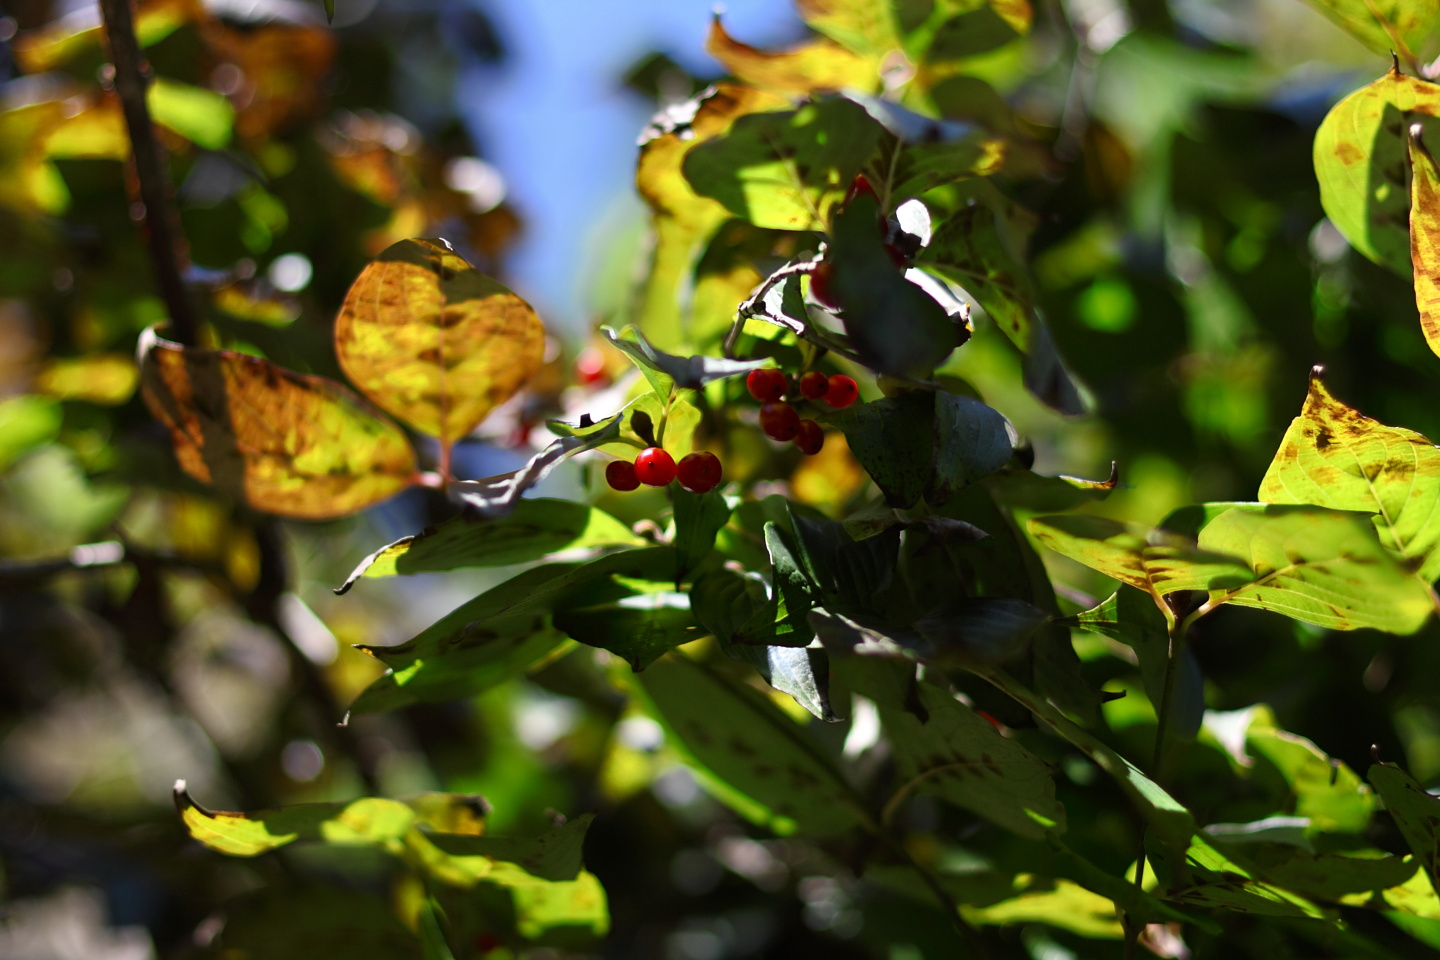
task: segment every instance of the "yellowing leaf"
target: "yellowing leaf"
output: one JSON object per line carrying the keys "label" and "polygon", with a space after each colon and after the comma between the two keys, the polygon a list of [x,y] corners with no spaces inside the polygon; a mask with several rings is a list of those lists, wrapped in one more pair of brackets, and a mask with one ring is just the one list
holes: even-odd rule
{"label": "yellowing leaf", "polygon": [[717,13],[714,17],[706,46],[707,52],[718,61],[734,76],[747,84],[786,95],[801,96],[820,91],[835,91],[852,88],[870,91],[877,87],[880,78],[874,62],[853,53],[831,40],[820,38],[793,48],[776,52],[763,51],[737,41],[726,32]]}
{"label": "yellowing leaf", "polygon": [[1421,578],[1431,583],[1440,575],[1440,453],[1428,439],[1412,430],[1384,425],[1363,415],[1336,399],[1323,384],[1318,367],[1311,374],[1309,393],[1301,412],[1288,429],[1260,486],[1259,497],[1268,503],[1307,504],[1372,514],[1383,544],[1405,558],[1421,563]]}
{"label": "yellowing leaf", "polygon": [[36,393],[64,400],[78,400],[103,405],[118,405],[128,400],[134,392],[139,377],[134,357],[121,354],[103,354],[85,357],[50,359],[36,377],[34,388]]}
{"label": "yellowing leaf", "polygon": [[1440,16],[1440,4],[1433,0],[1305,0],[1309,4],[1377,54],[1384,55],[1394,51],[1411,61],[1434,29],[1436,21]]}
{"label": "yellowing leaf", "polygon": [[1414,112],[1440,117],[1440,86],[1405,76],[1393,68],[1387,75],[1342,99],[1328,114],[1316,134],[1313,157],[1323,208],[1331,221],[1355,248],[1368,258],[1404,276],[1409,275],[1411,258],[1408,224],[1409,201],[1405,181],[1407,117]]}
{"label": "yellowing leaf", "polygon": [[364,269],[348,292],[336,321],[335,338],[340,365],[352,381],[380,407],[449,445],[469,434],[492,409],[515,394],[542,364],[544,327],[531,306],[498,282],[477,271],[442,240],[415,239],[396,242]]}
{"label": "yellowing leaf", "polygon": [[261,511],[300,518],[322,519],[350,514],[398,492],[414,481],[417,471],[414,454],[402,432],[341,385],[327,379],[293,373],[261,359],[232,352],[188,348],[161,339],[151,330],[142,335],[140,349],[142,393],[153,414],[168,427],[180,466],[198,480],[212,484]]}
{"label": "yellowing leaf", "polygon": [[1440,356],[1440,205],[1440,175],[1434,159],[1423,143],[1420,127],[1417,123],[1409,129],[1408,154],[1413,175],[1412,181],[1409,222],[1410,228],[1410,249],[1416,299],[1422,331],[1432,351]]}
{"label": "yellowing leaf", "polygon": [[879,58],[901,46],[891,0],[796,0],[797,11],[805,22],[818,32],[857,53]]}
{"label": "yellowing leaf", "polygon": [[676,109],[657,119],[640,150],[635,179],[638,191],[652,209],[655,249],[649,278],[644,289],[638,325],[658,348],[674,348],[685,340],[677,304],[686,277],[710,237],[730,216],[722,203],[696,193],[681,172],[682,162],[695,146],[724,133],[738,117],[758,112],[784,110],[791,104],[783,96],[733,84],[719,84],[686,106],[687,114]]}

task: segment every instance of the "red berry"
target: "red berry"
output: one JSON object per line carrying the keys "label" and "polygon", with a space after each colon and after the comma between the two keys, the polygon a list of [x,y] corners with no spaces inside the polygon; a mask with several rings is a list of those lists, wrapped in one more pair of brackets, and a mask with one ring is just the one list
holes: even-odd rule
{"label": "red berry", "polygon": [[837,374],[830,377],[828,383],[828,390],[825,396],[825,402],[830,406],[837,409],[847,407],[853,403],[858,397],[858,387],[855,380],[843,374]]}
{"label": "red berry", "polygon": [[839,305],[835,300],[830,289],[832,266],[829,261],[822,261],[815,266],[810,276],[810,293],[813,299],[831,310],[839,310]]}
{"label": "red berry", "polygon": [[641,483],[652,486],[666,486],[676,477],[676,465],[674,459],[668,452],[658,447],[648,447],[637,456],[634,466],[635,474]]}
{"label": "red berry", "polygon": [[799,390],[804,397],[813,400],[823,399],[829,388],[829,378],[820,371],[812,371],[802,376],[799,382]]}
{"label": "red berry", "polygon": [[806,455],[815,455],[822,449],[824,442],[824,434],[822,428],[813,420],[806,419],[800,421],[797,433],[794,440],[795,445]]}
{"label": "red berry", "polygon": [[868,195],[878,203],[880,202],[878,194],[868,179],[864,174],[859,174],[855,178],[846,195],[845,201],[846,205],[856,197],[862,194]]}
{"label": "red berry", "polygon": [[618,460],[608,463],[605,472],[606,482],[613,489],[620,491],[632,491],[638,488],[640,482],[634,464],[628,461]]}
{"label": "red berry", "polygon": [[699,451],[690,454],[681,459],[676,468],[676,477],[683,488],[696,493],[705,493],[717,486],[721,479],[722,471],[720,460],[712,453],[705,451]]}
{"label": "red berry", "polygon": [[784,402],[771,402],[763,405],[760,411],[759,422],[764,433],[772,439],[783,442],[794,439],[799,428],[800,418],[794,408]]}
{"label": "red berry", "polygon": [[748,374],[746,382],[748,391],[757,400],[763,403],[780,400],[783,396],[787,387],[787,378],[783,371],[773,368],[765,368],[752,371]]}
{"label": "red berry", "polygon": [[597,349],[593,347],[587,347],[577,357],[575,361],[575,374],[577,382],[583,385],[591,385],[602,381],[607,378],[604,355]]}

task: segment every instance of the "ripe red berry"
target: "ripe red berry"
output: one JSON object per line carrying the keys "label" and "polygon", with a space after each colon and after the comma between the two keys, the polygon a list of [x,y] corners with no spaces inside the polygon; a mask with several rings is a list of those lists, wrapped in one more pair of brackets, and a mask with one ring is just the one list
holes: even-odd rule
{"label": "ripe red berry", "polygon": [[846,205],[859,195],[866,194],[879,203],[879,196],[873,186],[864,174],[859,174],[855,178],[846,195],[845,201]]}
{"label": "ripe red berry", "polygon": [[830,262],[822,260],[810,274],[810,293],[813,299],[831,310],[839,310],[839,305],[834,298],[830,289],[832,266]]}
{"label": "ripe red berry", "polygon": [[638,488],[640,482],[637,476],[637,472],[634,464],[628,461],[617,460],[611,462],[606,466],[605,475],[607,484],[613,489],[620,491],[632,491]]}
{"label": "ripe red berry", "polygon": [[593,347],[587,347],[575,358],[575,380],[582,385],[588,385],[595,384],[607,379],[607,374],[604,355],[597,349]]}
{"label": "ripe red berry", "polygon": [[689,454],[680,460],[676,469],[676,477],[683,488],[696,493],[705,493],[717,486],[722,476],[722,469],[720,461],[714,454],[707,451],[699,451]]}
{"label": "ripe red berry", "polygon": [[800,420],[798,413],[788,404],[781,402],[771,402],[763,405],[760,411],[759,420],[763,432],[772,439],[782,442],[792,440],[798,431]]}
{"label": "ripe red berry", "polygon": [[746,382],[748,391],[757,400],[763,403],[780,400],[784,395],[787,385],[787,378],[783,371],[773,368],[764,368],[751,371],[748,375]]}
{"label": "ripe red berry", "polygon": [[795,445],[806,455],[815,455],[822,449],[824,442],[824,434],[822,428],[813,420],[806,419],[800,421],[797,433],[794,440]]}
{"label": "ripe red berry", "polygon": [[825,402],[830,406],[837,409],[847,407],[853,403],[858,397],[858,387],[855,380],[843,374],[837,374],[829,377],[828,390],[825,396]]}
{"label": "ripe red berry", "polygon": [[804,397],[813,400],[823,399],[829,388],[829,378],[820,371],[811,371],[802,376],[799,382],[799,390]]}
{"label": "ripe red berry", "polygon": [[635,474],[641,483],[652,486],[666,486],[676,477],[676,465],[674,459],[668,452],[658,447],[648,447],[637,456],[634,466]]}

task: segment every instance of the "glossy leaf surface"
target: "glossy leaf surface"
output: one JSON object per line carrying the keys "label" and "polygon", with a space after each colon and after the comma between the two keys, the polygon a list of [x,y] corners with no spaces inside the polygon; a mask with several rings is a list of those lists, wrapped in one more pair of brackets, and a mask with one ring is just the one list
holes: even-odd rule
{"label": "glossy leaf surface", "polygon": [[151,331],[143,336],[140,348],[142,393],[153,414],[168,427],[178,461],[187,473],[264,512],[308,519],[322,519],[350,514],[399,492],[415,480],[417,469],[412,449],[401,431],[340,384],[319,377],[298,375],[261,359],[239,353],[188,348],[163,340]]}
{"label": "glossy leaf surface", "polygon": [[478,272],[442,240],[403,240],[386,249],[355,279],[336,319],[335,338],[339,362],[349,378],[382,408],[418,429],[451,444],[469,434],[489,412],[520,389],[540,366],[545,329],[531,306],[501,284]]}
{"label": "glossy leaf surface", "polygon": [[1409,219],[1410,249],[1416,300],[1422,332],[1433,353],[1440,355],[1440,172],[1433,157],[1423,143],[1420,124],[1415,124],[1407,132],[1408,156],[1412,173]]}

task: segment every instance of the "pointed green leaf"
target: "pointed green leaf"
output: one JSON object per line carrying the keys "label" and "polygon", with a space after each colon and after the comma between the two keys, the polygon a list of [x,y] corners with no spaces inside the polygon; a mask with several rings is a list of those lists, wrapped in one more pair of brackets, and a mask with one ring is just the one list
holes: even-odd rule
{"label": "pointed green leaf", "polygon": [[989,722],[933,684],[920,682],[907,691],[914,675],[913,668],[882,661],[851,659],[844,662],[844,674],[853,689],[876,704],[885,734],[896,756],[898,791],[886,807],[894,807],[912,790],[918,789],[965,808],[1021,836],[1039,840],[1049,831],[1064,832],[1066,825],[1065,809],[1056,799],[1049,766],[1014,741],[1008,740]]}
{"label": "pointed green leaf", "polygon": [[732,505],[717,489],[695,494],[677,485],[672,489],[675,529],[674,545],[678,556],[677,578],[685,578],[712,552],[717,533],[730,519]]}
{"label": "pointed green leaf", "polygon": [[1436,891],[1440,894],[1440,799],[1430,794],[1412,777],[1397,765],[1386,763],[1375,763],[1368,769],[1367,778],[1385,802],[1385,807],[1427,875]]}
{"label": "pointed green leaf", "polygon": [[1240,504],[1225,511],[1200,530],[1200,548],[1241,558],[1254,573],[1244,586],[1211,586],[1226,602],[1272,610],[1309,623],[1342,630],[1370,627],[1400,634],[1414,633],[1426,622],[1434,606],[1428,586],[1412,576],[1381,544],[1368,516],[1305,505]]}
{"label": "pointed green leaf", "polygon": [[1440,576],[1440,451],[1422,434],[1369,419],[1336,399],[1323,384],[1318,367],[1311,374],[1309,393],[1299,416],[1293,420],[1261,484],[1259,495],[1266,503],[1307,504],[1372,514],[1382,542],[1401,556],[1420,564],[1420,576],[1429,583]]}
{"label": "pointed green leaf", "polygon": [[1375,53],[1384,56],[1394,51],[1411,60],[1419,53],[1440,19],[1440,4],[1433,0],[1305,0],[1309,4]]}
{"label": "pointed green leaf", "polygon": [[1387,75],[1341,100],[1328,114],[1316,133],[1313,155],[1322,204],[1327,216],[1353,246],[1368,258],[1407,278],[1412,274],[1409,226],[1410,200],[1406,184],[1408,117],[1415,112],[1440,117],[1440,86],[1406,76],[1393,68]]}
{"label": "pointed green leaf", "polygon": [[930,480],[934,437],[934,394],[927,391],[909,391],[890,398],[855,404],[841,411],[827,415],[826,422],[844,432],[851,452],[880,488],[891,506],[909,508],[921,499]]}
{"label": "pointed green leaf", "polygon": [[1373,793],[1347,765],[1326,755],[1309,739],[1256,722],[1246,733],[1246,745],[1249,752],[1263,756],[1275,766],[1290,789],[1293,799],[1287,807],[1297,816],[1308,820],[1312,831],[1359,834],[1365,830],[1375,806]]}
{"label": "pointed green leaf", "polygon": [[643,546],[645,542],[612,516],[597,508],[560,499],[521,499],[508,517],[489,521],[460,516],[390,544],[363,560],[336,592],[344,593],[359,579],[487,566],[502,566],[532,561],[556,552],[598,548]]}
{"label": "pointed green leaf", "polygon": [[721,783],[720,798],[746,815],[785,833],[797,825],[811,833],[837,834],[865,827],[869,822],[862,805],[840,774],[810,741],[805,731],[756,690],[734,682],[684,656],[673,655],[658,661],[635,679],[653,713],[695,765]]}

